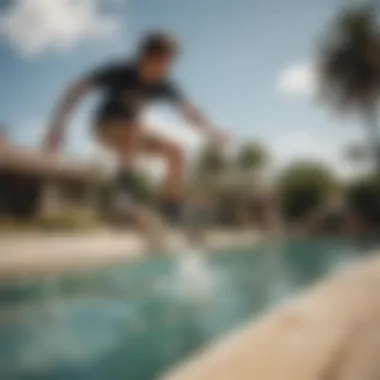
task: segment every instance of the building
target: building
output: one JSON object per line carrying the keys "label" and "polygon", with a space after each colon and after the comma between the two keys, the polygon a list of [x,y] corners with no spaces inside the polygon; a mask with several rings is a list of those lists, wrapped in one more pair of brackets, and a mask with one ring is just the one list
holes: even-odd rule
{"label": "building", "polygon": [[5,136],[1,133],[0,138],[0,217],[10,217],[18,219],[29,219],[42,214],[59,212],[66,208],[87,209],[94,209],[98,202],[96,190],[101,182],[105,181],[106,175],[102,168],[94,164],[69,160],[49,155],[41,151],[14,146],[7,141]]}

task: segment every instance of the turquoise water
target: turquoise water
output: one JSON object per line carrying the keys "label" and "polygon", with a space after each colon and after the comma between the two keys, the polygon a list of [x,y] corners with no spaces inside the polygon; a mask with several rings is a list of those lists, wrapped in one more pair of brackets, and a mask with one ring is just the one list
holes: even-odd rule
{"label": "turquoise water", "polygon": [[356,242],[329,240],[313,241],[289,241],[283,244],[266,244],[220,252],[206,257],[206,263],[179,262],[174,258],[155,258],[132,265],[83,271],[56,278],[46,278],[15,284],[1,284],[0,290],[0,379],[51,380],[99,380],[118,379],[147,380],[154,379],[169,368],[200,348],[268,309],[291,299],[296,293],[339,268],[362,257],[372,246],[372,242]]}

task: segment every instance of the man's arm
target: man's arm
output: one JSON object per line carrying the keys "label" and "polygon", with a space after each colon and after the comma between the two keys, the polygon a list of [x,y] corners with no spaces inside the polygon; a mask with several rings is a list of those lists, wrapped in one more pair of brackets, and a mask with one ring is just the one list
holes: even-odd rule
{"label": "man's arm", "polygon": [[59,102],[57,107],[53,115],[52,121],[49,127],[43,143],[46,150],[53,151],[59,149],[63,139],[66,126],[68,119],[71,115],[76,105],[94,88],[94,84],[92,80],[88,78],[83,78],[78,80],[68,87],[68,88]]}
{"label": "man's arm", "polygon": [[185,103],[180,107],[183,117],[192,125],[202,132],[209,138],[218,144],[224,142],[225,135],[218,131],[212,122],[200,111],[195,107],[189,103]]}

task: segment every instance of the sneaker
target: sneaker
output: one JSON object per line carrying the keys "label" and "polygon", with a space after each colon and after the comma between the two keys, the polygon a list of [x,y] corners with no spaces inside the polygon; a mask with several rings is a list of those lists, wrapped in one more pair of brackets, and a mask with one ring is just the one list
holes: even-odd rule
{"label": "sneaker", "polygon": [[112,204],[115,211],[119,213],[129,212],[133,212],[137,205],[136,182],[136,174],[132,171],[126,171],[120,173],[115,180],[115,191],[113,200]]}

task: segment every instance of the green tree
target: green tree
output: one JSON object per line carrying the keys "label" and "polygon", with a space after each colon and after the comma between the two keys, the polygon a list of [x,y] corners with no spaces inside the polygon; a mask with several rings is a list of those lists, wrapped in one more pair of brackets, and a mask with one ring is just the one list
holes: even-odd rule
{"label": "green tree", "polygon": [[360,112],[367,130],[369,142],[375,161],[377,174],[380,175],[380,139],[378,127],[376,110],[380,91],[380,34],[372,7],[364,6],[349,9],[338,16],[323,42],[320,55],[321,94],[328,103],[341,110],[355,110]]}
{"label": "green tree", "polygon": [[282,172],[278,179],[277,184],[281,202],[281,210],[286,220],[296,220],[307,216],[321,207],[328,201],[331,194],[335,188],[336,182],[332,174],[328,168],[318,163],[310,162],[300,162],[291,165]]}
{"label": "green tree", "polygon": [[224,154],[222,150],[212,146],[206,146],[201,153],[197,166],[197,170],[200,175],[207,176],[213,176],[221,174],[224,172],[228,165],[227,161],[228,161]]}
{"label": "green tree", "polygon": [[193,191],[200,191],[214,194],[218,189],[223,181],[224,177],[228,174],[227,171],[230,167],[228,159],[223,151],[215,147],[209,145],[204,147],[195,163],[190,178],[190,186]]}
{"label": "green tree", "polygon": [[263,146],[259,144],[254,142],[249,142],[251,143],[246,143],[241,146],[238,152],[236,162],[238,169],[244,172],[253,172],[261,170],[267,165],[269,159],[267,150]]}
{"label": "green tree", "polygon": [[269,162],[269,154],[265,147],[256,142],[247,142],[242,145],[238,151],[235,159],[234,174],[235,183],[243,194],[242,196],[260,192],[261,188],[264,184],[264,170]]}
{"label": "green tree", "polygon": [[191,183],[192,187],[202,191],[205,195],[213,200],[217,205],[217,221],[222,224],[227,225],[236,225],[247,222],[254,218],[253,205],[254,201],[253,198],[262,190],[260,186],[262,183],[262,172],[269,160],[269,155],[265,148],[256,142],[247,142],[238,149],[236,156],[230,158],[223,152],[211,146],[206,146],[197,162]]}

